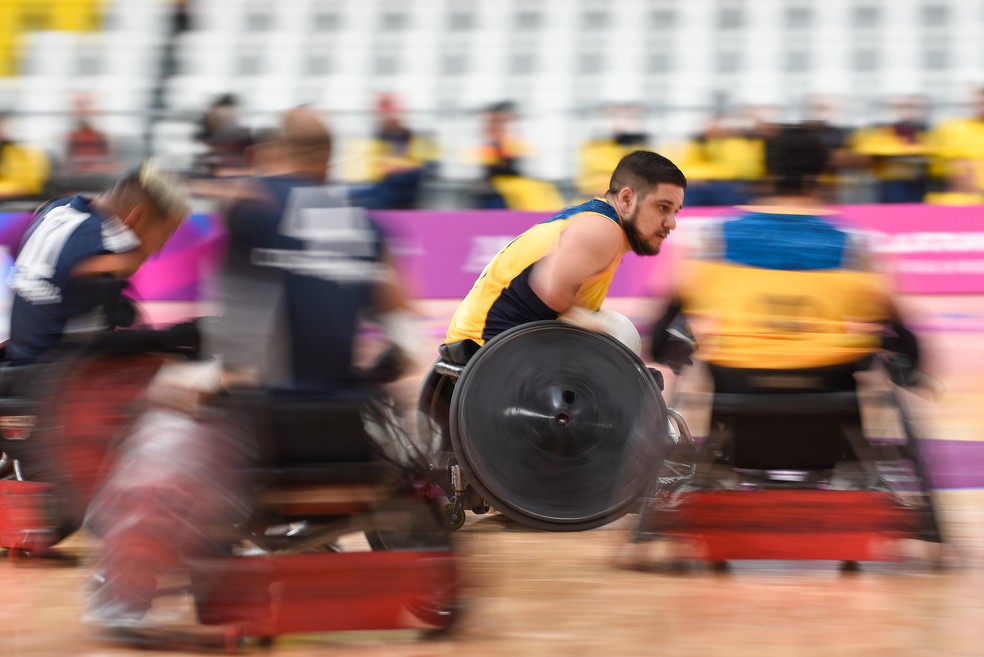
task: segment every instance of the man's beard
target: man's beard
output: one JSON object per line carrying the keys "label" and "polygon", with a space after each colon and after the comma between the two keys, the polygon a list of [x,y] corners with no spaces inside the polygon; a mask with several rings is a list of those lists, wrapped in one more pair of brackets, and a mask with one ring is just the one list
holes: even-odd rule
{"label": "man's beard", "polygon": [[635,253],[642,256],[650,256],[659,254],[661,242],[653,245],[645,241],[635,225],[636,212],[622,222],[622,226],[631,249]]}

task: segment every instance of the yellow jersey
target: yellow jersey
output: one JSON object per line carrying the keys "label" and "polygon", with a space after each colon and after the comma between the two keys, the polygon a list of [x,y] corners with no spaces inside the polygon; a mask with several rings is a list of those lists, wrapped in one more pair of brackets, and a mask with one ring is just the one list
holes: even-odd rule
{"label": "yellow jersey", "polygon": [[[603,199],[594,199],[585,203],[571,207],[522,233],[499,251],[484,269],[468,294],[458,307],[451,320],[446,336],[446,344],[469,339],[481,345],[499,333],[518,325],[540,320],[558,318],[558,313],[545,304],[530,288],[529,277],[534,265],[552,252],[562,232],[587,214],[598,214],[620,224],[614,208]],[[620,259],[616,259],[610,265],[583,284],[577,295],[577,305],[590,310],[599,310],[606,296]]]}
{"label": "yellow jersey", "polygon": [[814,368],[854,362],[879,349],[882,326],[888,318],[889,289],[880,275],[868,269],[869,263],[856,238],[821,216],[757,211],[722,224],[712,252],[689,261],[685,266],[683,284],[677,293],[699,343],[703,360],[723,367],[778,370]]}

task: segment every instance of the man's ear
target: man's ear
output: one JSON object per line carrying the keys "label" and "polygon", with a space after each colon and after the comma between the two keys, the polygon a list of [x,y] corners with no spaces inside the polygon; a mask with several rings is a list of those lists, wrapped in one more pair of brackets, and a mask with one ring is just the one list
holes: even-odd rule
{"label": "man's ear", "polygon": [[621,209],[626,216],[631,215],[636,201],[636,195],[634,191],[631,187],[626,186],[621,188],[618,193],[617,196],[622,207]]}
{"label": "man's ear", "polygon": [[133,207],[123,218],[124,225],[131,228],[140,222],[146,208],[138,204]]}

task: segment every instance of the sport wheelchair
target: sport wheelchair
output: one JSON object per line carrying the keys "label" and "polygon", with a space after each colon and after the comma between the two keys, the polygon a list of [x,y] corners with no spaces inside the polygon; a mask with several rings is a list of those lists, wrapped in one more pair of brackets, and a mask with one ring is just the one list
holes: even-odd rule
{"label": "sport wheelchair", "polygon": [[[565,532],[604,525],[631,511],[639,511],[633,543],[668,537],[700,543],[694,558],[716,562],[750,558],[824,558],[854,562],[874,559],[877,540],[909,537],[942,542],[928,475],[915,432],[898,391],[891,390],[878,399],[899,415],[904,431],[902,442],[876,442],[864,436],[857,394],[852,390],[833,391],[821,386],[790,392],[773,371],[760,389],[715,393],[711,434],[703,442],[694,441],[683,415],[662,401],[662,377],[616,340],[561,322],[551,321],[524,325],[501,334],[482,347],[445,349],[421,387],[418,432],[438,446],[430,466],[440,487],[448,494],[445,517],[453,529],[462,526],[465,508],[484,513],[490,505],[508,517],[530,527]],[[895,381],[905,383],[906,376],[891,369]],[[898,370],[898,359],[887,366]]]}
{"label": "sport wheelchair", "polygon": [[[378,386],[369,383],[345,399],[271,395],[266,391],[237,389],[198,405],[195,416],[173,413],[173,440],[194,440],[194,432],[231,436],[223,430],[246,427],[243,448],[254,456],[242,461],[236,480],[245,482],[244,511],[207,533],[208,549],[178,571],[187,575],[187,584],[157,593],[192,595],[199,624],[165,629],[150,627],[119,628],[112,638],[130,643],[177,648],[236,648],[251,637],[266,643],[280,634],[315,631],[413,628],[428,632],[449,630],[461,609],[455,553],[438,506],[420,490],[422,460],[415,454],[394,403]],[[113,489],[116,461],[133,453],[117,450],[146,419],[146,386],[163,366],[198,364],[156,353],[106,355],[83,350],[52,360],[32,381],[34,407],[17,407],[36,416],[36,431],[6,445],[17,458],[17,474],[0,487],[0,537],[12,558],[44,554],[83,523],[98,536],[105,528],[92,523],[93,511]],[[148,461],[149,472],[170,468],[178,472],[200,466],[200,451],[189,449],[172,462]],[[142,430],[156,432],[152,424]]]}
{"label": "sport wheelchair", "polygon": [[[849,571],[864,561],[893,561],[903,556],[894,544],[911,538],[922,542],[923,552],[933,566],[945,566],[942,533],[928,467],[902,391],[926,382],[905,355],[883,352],[854,363],[803,370],[745,370],[707,366],[715,389],[710,395],[709,432],[704,442],[681,441],[668,462],[690,461],[691,468],[685,477],[658,478],[643,505],[631,541],[639,546],[660,538],[676,548],[676,565],[704,561],[722,569],[731,560],[795,559],[841,561]],[[874,414],[890,415],[888,424],[901,435],[876,436]],[[859,390],[854,376],[860,373],[882,383],[875,390]],[[685,393],[677,395],[677,402],[690,405]]]}
{"label": "sport wheelchair", "polygon": [[371,387],[342,399],[281,396],[258,390],[234,390],[212,402],[212,410],[249,426],[259,448],[259,457],[247,475],[253,487],[251,511],[227,540],[225,556],[218,555],[195,564],[192,588],[201,624],[265,641],[281,634],[316,631],[414,628],[429,633],[448,631],[457,619],[462,607],[453,545],[436,503],[422,490],[423,464],[404,429],[393,400]]}

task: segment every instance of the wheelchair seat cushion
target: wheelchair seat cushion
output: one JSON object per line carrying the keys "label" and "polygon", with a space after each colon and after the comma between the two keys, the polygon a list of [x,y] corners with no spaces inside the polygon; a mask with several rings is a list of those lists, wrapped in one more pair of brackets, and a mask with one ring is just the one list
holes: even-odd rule
{"label": "wheelchair seat cushion", "polygon": [[871,360],[866,358],[860,361],[824,367],[801,369],[754,369],[725,367],[709,364],[708,368],[714,382],[715,391],[721,393],[757,393],[768,392],[791,393],[816,392],[852,391],[856,389],[855,373],[867,369]]}
{"label": "wheelchair seat cushion", "polygon": [[737,468],[764,470],[812,470],[833,469],[838,462],[858,458],[851,446],[849,432],[861,432],[861,418],[857,394],[850,391],[828,393],[715,393],[710,426],[730,433],[730,452],[733,464]]}
{"label": "wheelchair seat cushion", "polygon": [[389,477],[398,467],[385,461],[380,455],[381,450],[367,430],[365,412],[379,391],[359,391],[345,398],[294,395],[262,390],[237,390],[227,397],[217,401],[217,405],[229,407],[255,433],[259,448],[259,460],[255,474],[277,483],[308,484],[342,484],[378,482]]}

